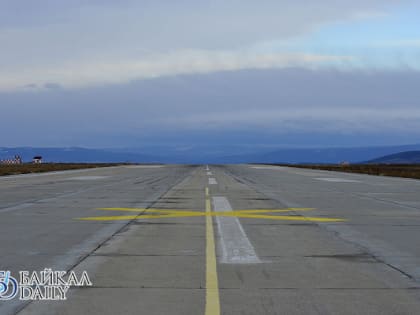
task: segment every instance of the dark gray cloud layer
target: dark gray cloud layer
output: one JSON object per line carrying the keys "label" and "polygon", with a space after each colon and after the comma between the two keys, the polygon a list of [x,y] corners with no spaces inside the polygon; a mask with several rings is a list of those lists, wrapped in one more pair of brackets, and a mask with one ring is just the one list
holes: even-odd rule
{"label": "dark gray cloud layer", "polygon": [[43,91],[20,93],[0,93],[0,105],[3,117],[7,117],[0,126],[1,142],[5,145],[51,145],[130,146],[149,141],[168,141],[175,143],[202,141],[226,141],[256,143],[266,142],[281,145],[282,141],[304,143],[304,139],[316,139],[321,144],[327,144],[329,140],[336,143],[340,138],[349,144],[357,144],[363,134],[363,143],[381,140],[383,144],[399,141],[410,142],[420,142],[420,107],[419,72],[341,72],[333,70],[315,71],[299,69],[226,72],[204,75],[181,76],[135,81],[129,84],[77,90],[64,90],[55,88]]}

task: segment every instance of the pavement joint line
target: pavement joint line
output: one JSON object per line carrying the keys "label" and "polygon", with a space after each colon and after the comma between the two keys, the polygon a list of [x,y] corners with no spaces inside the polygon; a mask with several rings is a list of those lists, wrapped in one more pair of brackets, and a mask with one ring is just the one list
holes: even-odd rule
{"label": "pavement joint line", "polygon": [[[206,218],[206,294],[205,315],[220,315],[220,302],[218,281],[216,252],[214,235],[213,220],[211,215],[207,215]],[[209,189],[207,186],[205,189],[205,206],[206,214],[212,213]]]}
{"label": "pavement joint line", "polygon": [[28,203],[23,203],[18,205],[2,208],[0,209],[0,213],[4,213],[17,210],[21,210],[26,208],[31,207],[35,205],[35,203],[31,202],[26,202]]}

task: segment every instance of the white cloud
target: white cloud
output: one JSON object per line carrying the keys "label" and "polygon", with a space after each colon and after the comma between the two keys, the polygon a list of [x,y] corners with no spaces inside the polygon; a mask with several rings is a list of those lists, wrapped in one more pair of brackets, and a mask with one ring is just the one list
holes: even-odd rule
{"label": "white cloud", "polygon": [[65,88],[76,88],[106,84],[122,83],[137,79],[145,79],[184,74],[208,73],[220,71],[228,71],[248,69],[257,69],[299,67],[315,68],[327,64],[352,60],[350,56],[337,56],[302,54],[288,54],[272,53],[268,54],[236,51],[210,51],[187,50],[170,53],[150,55],[145,55],[141,58],[130,60],[108,60],[79,63],[37,68],[26,68],[24,72],[3,72],[0,76],[0,90],[34,89],[50,86],[51,82]]}
{"label": "white cloud", "polygon": [[42,0],[30,2],[22,0],[16,0],[7,4],[0,3],[0,42],[2,46],[0,57],[0,89],[10,89],[30,84],[43,85],[47,82],[54,82],[69,87],[121,82],[133,79],[185,73],[194,73],[252,68],[280,67],[294,65],[311,66],[321,60],[337,60],[338,56],[324,56],[267,54],[267,50],[253,55],[243,50],[261,43],[279,40],[286,41],[309,33],[329,23],[345,20],[377,17],[385,12],[389,5],[395,4],[395,0],[356,0],[352,1],[336,0],[315,1],[283,0],[266,0],[257,2],[253,0],[231,0],[197,1],[193,0],[167,1],[143,1],[125,0],[116,2],[111,0],[69,1]]}

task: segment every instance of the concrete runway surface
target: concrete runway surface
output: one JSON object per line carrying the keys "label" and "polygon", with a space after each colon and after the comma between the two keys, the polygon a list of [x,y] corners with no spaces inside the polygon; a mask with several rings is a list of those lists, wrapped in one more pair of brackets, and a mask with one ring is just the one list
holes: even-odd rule
{"label": "concrete runway surface", "polygon": [[0,178],[0,270],[10,270],[13,275],[22,270],[37,271],[45,269],[87,271],[93,283],[93,287],[71,288],[66,301],[0,301],[0,314],[169,314],[173,315],[266,314],[420,314],[420,181],[414,180],[258,165],[212,166],[129,166],[4,177]]}

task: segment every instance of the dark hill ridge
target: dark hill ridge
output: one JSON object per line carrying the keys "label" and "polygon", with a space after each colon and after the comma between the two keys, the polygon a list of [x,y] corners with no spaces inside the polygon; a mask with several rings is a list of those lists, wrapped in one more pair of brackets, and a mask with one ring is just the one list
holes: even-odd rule
{"label": "dark hill ridge", "polygon": [[420,151],[409,151],[405,152],[402,152],[394,154],[388,155],[375,159],[369,161],[366,163],[373,164],[420,164]]}
{"label": "dark hill ridge", "polygon": [[400,163],[404,164],[415,163],[420,163],[420,144],[415,145],[371,147],[335,148],[280,148],[273,151],[257,147],[234,147],[230,148],[224,147],[193,145],[184,150],[179,150],[179,146],[130,148],[124,149],[91,149],[74,147],[70,148],[35,148],[31,147],[9,148],[0,148],[0,159],[8,159],[20,154],[25,162],[31,161],[34,156],[42,156],[45,162],[80,163],[119,163],[124,162],[157,163],[205,164],[268,163],[306,164],[304,163],[337,164],[344,161],[352,163],[360,163],[364,161],[368,163],[384,163],[393,164]]}
{"label": "dark hill ridge", "polygon": [[264,163],[305,164],[310,163],[333,164],[337,164],[341,162],[347,161],[351,163],[360,163],[364,161],[370,161],[379,157],[406,151],[415,151],[420,150],[420,145],[403,145],[401,146],[358,147],[344,148],[285,148],[270,152],[264,153],[247,154],[231,156],[226,156],[217,161],[221,163]]}

